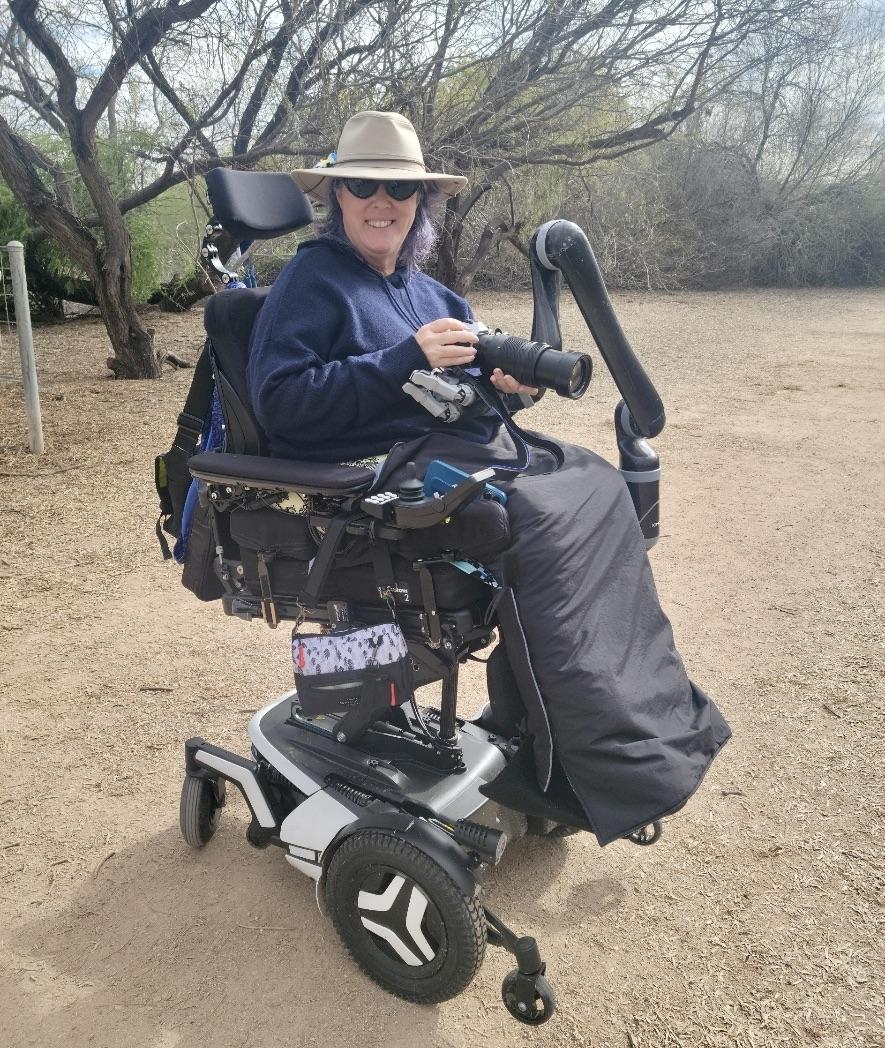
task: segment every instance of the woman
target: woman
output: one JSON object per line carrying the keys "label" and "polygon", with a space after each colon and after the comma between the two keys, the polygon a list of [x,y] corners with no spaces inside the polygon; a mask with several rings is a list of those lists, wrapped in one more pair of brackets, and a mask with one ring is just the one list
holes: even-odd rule
{"label": "woman", "polygon": [[[255,327],[248,373],[256,416],[268,435],[270,454],[307,460],[335,462],[385,454],[393,444],[436,430],[458,434],[485,445],[497,430],[497,419],[477,408],[453,426],[437,422],[401,389],[413,370],[471,364],[476,336],[463,325],[473,317],[467,302],[418,270],[436,241],[431,211],[435,196],[458,193],[467,179],[426,172],[413,126],[401,115],[369,112],[356,115],[344,126],[334,167],[293,172],[293,177],[306,190],[325,199],[329,210],[324,236],[303,246],[277,279]],[[498,371],[491,379],[504,394],[531,392]]]}
{"label": "woman", "polygon": [[[472,317],[468,303],[417,269],[434,242],[430,210],[435,194],[457,195],[467,180],[426,170],[413,126],[399,114],[368,112],[353,116],[344,127],[332,166],[296,171],[293,176],[302,189],[327,201],[329,213],[320,239],[302,246],[273,286],[255,327],[248,374],[253,406],[274,455],[331,462],[386,455],[378,483],[389,487],[406,461],[416,461],[420,471],[436,457],[471,471],[486,465],[513,466],[518,452],[497,415],[478,403],[455,424],[439,423],[401,389],[415,369],[471,364],[476,338],[464,325]],[[712,758],[731,733],[711,701],[688,680],[656,594],[643,539],[626,485],[614,467],[585,449],[562,444],[562,464],[547,452],[534,452],[530,467],[505,481],[513,544],[507,555],[505,594],[497,610],[507,650],[525,704],[540,787],[549,787],[556,754],[602,845],[680,807],[698,786]],[[535,393],[497,370],[491,380],[516,409]]]}

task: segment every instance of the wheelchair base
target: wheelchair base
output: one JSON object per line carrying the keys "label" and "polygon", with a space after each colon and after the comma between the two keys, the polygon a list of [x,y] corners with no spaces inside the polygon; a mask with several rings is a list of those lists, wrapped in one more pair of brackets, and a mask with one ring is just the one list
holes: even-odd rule
{"label": "wheelchair base", "polygon": [[400,731],[381,726],[362,740],[362,749],[336,742],[332,718],[305,718],[293,703],[297,695],[291,691],[257,713],[250,722],[251,760],[194,737],[186,742],[186,774],[181,803],[181,831],[191,846],[204,847],[216,831],[228,782],[240,789],[252,815],[246,838],[256,847],[283,847],[288,863],[317,881],[340,936],[360,966],[385,988],[405,998],[431,1003],[452,997],[466,986],[481,963],[486,943],[506,948],[517,958],[517,968],[505,978],[501,996],[508,1010],[520,1021],[535,1024],[551,1017],[555,1003],[534,938],[517,936],[481,903],[476,871],[499,860],[507,842],[528,832],[528,819],[486,798],[479,789],[502,773],[512,752],[509,741],[474,723],[458,721],[459,772],[436,765],[430,755],[423,761],[419,731],[413,733],[419,744],[410,747],[412,715]]}

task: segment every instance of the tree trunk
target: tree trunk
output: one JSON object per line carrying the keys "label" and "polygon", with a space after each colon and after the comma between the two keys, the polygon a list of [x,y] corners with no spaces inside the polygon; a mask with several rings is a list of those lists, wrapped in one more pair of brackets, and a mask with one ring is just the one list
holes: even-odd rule
{"label": "tree trunk", "polygon": [[[216,289],[207,271],[207,263],[198,250],[193,273],[184,279],[178,274],[158,288],[149,299],[150,304],[159,305],[164,312],[186,312],[199,300],[213,293]],[[224,231],[213,240],[220,259],[225,260],[231,256],[239,242],[228,233]]]}
{"label": "tree trunk", "polygon": [[446,204],[442,226],[439,233],[437,257],[434,275],[439,281],[451,289],[457,291],[458,275],[457,255],[460,236],[460,221],[457,210],[457,205],[454,198],[450,198]]}
{"label": "tree trunk", "polygon": [[150,297],[148,301],[153,305],[158,305],[163,312],[174,313],[187,312],[197,301],[215,292],[215,287],[200,267],[190,277],[183,279],[177,274],[170,280],[160,286]]}
{"label": "tree trunk", "polygon": [[114,351],[114,356],[108,359],[108,366],[117,378],[159,378],[161,373],[160,363],[153,344],[153,329],[143,327],[131,298],[131,265],[127,235],[125,241],[125,254],[119,250],[100,249],[98,261],[90,275],[92,279],[98,305]]}

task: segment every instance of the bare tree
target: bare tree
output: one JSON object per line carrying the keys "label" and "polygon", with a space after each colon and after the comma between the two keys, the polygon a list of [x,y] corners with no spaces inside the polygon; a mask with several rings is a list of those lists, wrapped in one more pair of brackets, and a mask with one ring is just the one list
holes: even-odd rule
{"label": "bare tree", "polygon": [[[881,114],[885,91],[885,13],[866,9],[862,0],[814,6],[785,29],[773,29],[748,39],[739,63],[747,68],[724,92],[689,117],[672,137],[641,154],[572,173],[558,192],[551,193],[564,215],[586,226],[607,277],[614,285],[653,288],[734,286],[754,282],[779,285],[875,283],[882,280],[885,224],[881,179],[885,174],[885,129]],[[506,268],[507,258],[496,259],[495,268]]]}
{"label": "bare tree", "polygon": [[[431,154],[471,177],[471,189],[447,205],[437,273],[444,282],[465,291],[488,253],[502,240],[517,241],[521,224],[512,206],[509,182],[538,168],[579,169],[591,163],[623,156],[663,140],[760,60],[743,47],[754,35],[787,28],[811,3],[799,0],[666,0],[662,3],[628,0],[488,4],[452,1],[436,33],[433,52],[393,82],[398,87],[385,96],[392,108],[408,110],[420,125]],[[492,193],[499,201],[477,229],[470,218]]]}
{"label": "bare tree", "polygon": [[[0,117],[0,172],[14,193],[40,225],[58,241],[90,276],[116,355],[116,364],[121,374],[151,377],[160,373],[150,334],[144,329],[131,301],[131,262],[128,230],[97,153],[96,126],[143,49],[150,49],[175,24],[195,17],[210,6],[213,0],[198,0],[148,9],[133,19],[106,65],[84,98],[79,75],[65,53],[64,40],[66,28],[62,20],[41,18],[36,0],[12,0],[9,6],[17,24],[6,33],[5,54],[19,75],[20,87],[16,97],[36,112],[50,129],[69,138],[79,177],[86,189],[95,213],[86,220],[76,213],[69,175],[45,152]],[[55,79],[50,90],[46,76],[34,66],[32,49],[38,52]]]}
{"label": "bare tree", "polygon": [[[324,70],[369,52],[371,38],[324,57],[334,37],[369,3],[365,0],[239,3],[235,0],[169,0],[165,5],[109,1],[72,10],[64,4],[11,0],[0,47],[0,94],[6,115],[0,114],[0,174],[35,221],[59,243],[90,279],[116,355],[108,363],[120,377],[156,377],[160,369],[150,330],[145,329],[132,303],[130,241],[124,216],[179,183],[217,165],[252,166],[265,158],[291,151],[295,115],[303,92],[316,89]],[[143,151],[142,184],[123,196],[115,195],[100,158],[100,137],[117,135],[120,117],[117,99],[124,86],[150,96],[155,122],[152,148]],[[69,171],[39,144],[41,134],[54,136],[69,145],[76,171]],[[142,126],[148,118],[144,98],[133,103],[132,120]],[[87,206],[78,205],[73,179],[86,191]],[[286,56],[290,61],[286,78],[278,77]]]}
{"label": "bare tree", "polygon": [[[144,0],[90,0],[74,10],[58,0],[11,0],[0,43],[0,173],[36,221],[66,249],[93,282],[115,351],[114,368],[120,376],[156,376],[159,362],[131,301],[130,247],[124,215],[216,165],[247,167],[290,155],[309,165],[332,149],[344,119],[360,107],[390,108],[411,116],[431,162],[471,177],[471,188],[446,206],[438,263],[439,278],[464,291],[490,251],[503,240],[519,242],[520,222],[510,190],[514,177],[533,169],[577,169],[598,159],[618,157],[660,141],[762,59],[745,45],[760,34],[785,32],[805,9],[824,0],[188,0],[154,5]],[[118,136],[126,123],[150,129],[150,146],[139,148],[140,184],[116,196],[100,163],[99,138]],[[78,206],[69,172],[39,143],[42,134],[68,142],[88,206]]]}
{"label": "bare tree", "polygon": [[711,111],[701,131],[706,139],[739,155],[755,181],[765,183],[783,199],[800,197],[823,186],[833,186],[860,180],[885,162],[885,124],[882,117],[882,101],[885,96],[885,9],[869,10],[854,2],[813,8],[796,24],[759,34],[746,47],[757,60]]}

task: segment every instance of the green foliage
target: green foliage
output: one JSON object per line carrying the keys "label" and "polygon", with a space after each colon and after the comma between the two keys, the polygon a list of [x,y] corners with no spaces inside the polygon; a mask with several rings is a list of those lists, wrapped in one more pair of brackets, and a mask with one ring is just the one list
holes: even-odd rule
{"label": "green foliage", "polygon": [[[21,241],[25,246],[26,258],[29,268],[34,266],[47,272],[54,272],[54,266],[60,253],[49,240],[35,231],[25,210],[20,206],[7,186],[0,180],[0,244],[6,244],[13,240]],[[34,286],[35,283],[32,278],[29,282],[29,295],[31,302],[31,311],[33,316],[49,316],[59,313],[60,303],[57,297]]]}
{"label": "green foliage", "polygon": [[[0,180],[0,242],[5,243],[12,239],[21,240],[26,246],[29,268],[44,272],[64,286],[87,280],[87,275],[65,252],[59,244],[46,235],[32,223],[25,209],[20,206],[7,186]],[[156,202],[128,214],[125,221],[131,240],[133,299],[143,303],[158,286],[162,278],[162,260],[161,245],[157,238],[158,206]],[[108,177],[115,195],[124,196],[134,189],[138,173],[135,150],[149,146],[149,136],[140,132],[129,132],[113,140],[99,141],[98,150],[103,170]],[[56,137],[36,135],[35,143],[68,177],[75,213],[82,216],[90,214],[92,209],[86,188],[78,175],[68,143]],[[95,233],[100,239],[102,230],[96,229]]]}
{"label": "green foliage", "polygon": [[145,302],[162,281],[162,273],[160,249],[155,233],[156,221],[152,207],[149,206],[130,213],[125,217],[131,243],[132,273],[132,296],[137,303]]}
{"label": "green foliage", "polygon": [[24,243],[28,238],[31,228],[27,214],[20,206],[7,186],[0,180],[0,243],[5,244],[15,239]]}

